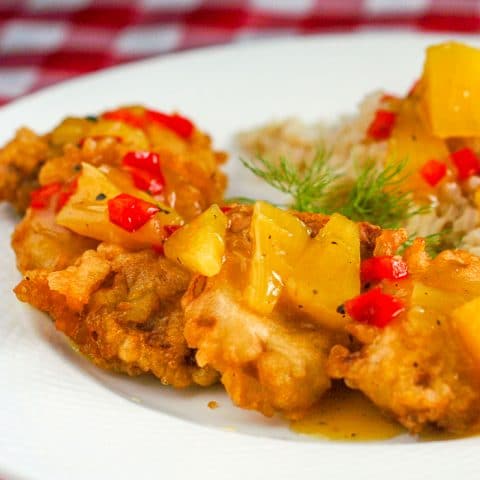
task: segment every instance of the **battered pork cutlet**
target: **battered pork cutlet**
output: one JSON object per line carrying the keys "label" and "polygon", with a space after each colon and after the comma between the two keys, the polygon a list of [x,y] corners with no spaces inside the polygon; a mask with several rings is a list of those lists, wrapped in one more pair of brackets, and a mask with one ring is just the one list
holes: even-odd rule
{"label": "battered pork cutlet", "polygon": [[[252,239],[250,233],[252,211],[251,207],[237,207],[227,213],[230,223],[226,236],[226,258],[220,273],[213,277],[198,276],[193,279],[187,292],[182,301],[185,311],[185,336],[190,347],[195,348],[197,363],[201,366],[209,365],[221,373],[221,380],[234,403],[243,408],[258,410],[266,415],[271,415],[277,411],[291,418],[300,416],[320,399],[323,394],[330,386],[330,380],[326,373],[326,362],[330,348],[336,343],[348,344],[348,336],[340,331],[335,332],[318,326],[312,317],[300,311],[285,298],[281,299],[272,313],[263,315],[246,306],[244,294],[247,274],[252,253]],[[364,256],[370,256],[380,229],[367,224],[360,224],[362,251]],[[296,214],[310,228],[312,236],[316,236],[328,220],[327,216],[314,214]]]}
{"label": "battered pork cutlet", "polygon": [[198,367],[195,361],[195,352],[187,346],[183,333],[184,321],[180,300],[188,285],[191,276],[187,271],[150,249],[136,252],[130,252],[118,246],[101,244],[96,250],[86,250],[72,266],[62,270],[51,272],[42,268],[26,272],[25,277],[14,290],[18,298],[49,314],[55,323],[56,328],[66,334],[83,353],[99,366],[133,375],[152,373],[164,383],[179,387],[184,387],[192,384],[209,385],[217,381],[217,374],[210,366]]}
{"label": "battered pork cutlet", "polygon": [[384,329],[355,322],[349,324],[346,329],[360,342],[358,347],[350,350],[344,346],[336,346],[332,349],[328,363],[328,374],[334,378],[343,378],[348,387],[361,390],[381,409],[395,418],[412,432],[419,432],[429,424],[451,432],[462,433],[478,421],[480,413],[480,383],[475,360],[466,350],[452,321],[451,312],[457,306],[480,295],[480,258],[463,251],[443,251],[432,261],[424,251],[424,241],[418,239],[405,255],[412,278],[401,286],[408,307],[406,311]]}
{"label": "battered pork cutlet", "polygon": [[38,135],[26,128],[20,129],[12,140],[0,150],[0,199],[10,203],[22,214],[30,203],[30,193],[40,186],[55,182],[66,183],[75,178],[82,164],[120,166],[124,155],[130,151],[152,151],[159,154],[166,187],[161,195],[164,201],[187,219],[195,216],[211,204],[221,201],[226,184],[226,177],[217,167],[227,159],[225,153],[214,151],[209,136],[197,129],[187,120],[175,115],[166,124],[159,121],[159,113],[140,107],[128,107],[104,113],[98,117],[71,117],[64,120],[52,131],[45,135]]}
{"label": "battered pork cutlet", "polygon": [[[190,273],[141,244],[128,250],[81,235],[55,222],[62,193],[69,188],[88,165],[102,166],[116,180],[123,180],[122,188],[133,188],[119,172],[127,152],[153,152],[159,155],[165,186],[154,199],[172,207],[186,219],[194,217],[211,203],[222,198],[226,180],[218,167],[226,159],[223,153],[213,151],[209,137],[183,119],[177,124],[166,126],[153,119],[150,111],[135,107],[106,113],[99,117],[68,118],[47,135],[39,136],[26,129],[20,130],[12,141],[0,151],[0,198],[9,201],[21,212],[27,212],[13,234],[12,245],[16,253],[18,267],[25,277],[15,290],[18,298],[51,315],[57,329],[69,336],[79,349],[99,366],[135,375],[149,371],[166,383],[182,388],[191,384],[207,385],[217,381],[217,373],[211,367],[199,368],[196,364],[193,352],[186,344],[183,334],[184,321],[179,300],[188,286]],[[35,189],[58,184],[64,186],[43,204],[28,208],[31,192]]]}

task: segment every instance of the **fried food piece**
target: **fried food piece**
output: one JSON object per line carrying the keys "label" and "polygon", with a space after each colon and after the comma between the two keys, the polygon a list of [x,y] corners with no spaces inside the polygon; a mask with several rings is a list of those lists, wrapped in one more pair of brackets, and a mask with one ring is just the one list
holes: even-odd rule
{"label": "fried food piece", "polygon": [[[209,278],[198,276],[193,280],[182,301],[185,312],[185,336],[190,347],[197,349],[196,360],[200,366],[210,365],[221,373],[222,382],[235,404],[243,408],[258,410],[266,415],[272,415],[277,411],[291,418],[300,416],[319,400],[331,384],[325,369],[329,349],[335,343],[348,343],[348,337],[317,327],[310,317],[300,312],[283,297],[271,314],[263,315],[257,313],[247,307],[243,296],[245,279],[252,248],[249,232],[251,217],[251,207],[237,207],[229,212],[230,226],[226,236],[226,258],[223,268],[217,276]],[[312,229],[312,235],[316,235],[327,221],[327,216],[310,214],[297,214]],[[362,240],[370,239],[370,245],[365,245],[365,250],[373,250],[372,239],[379,234],[379,228],[363,226]]]}
{"label": "fried food piece", "polygon": [[42,269],[48,271],[61,270],[74,263],[83,252],[96,247],[98,242],[92,239],[78,235],[67,229],[56,224],[54,213],[50,210],[39,210],[29,209],[24,217],[16,227],[12,237],[12,246],[16,255],[18,269],[23,273],[29,270]]}
{"label": "fried food piece", "polygon": [[332,349],[328,363],[328,374],[334,378],[343,378],[348,387],[361,390],[381,409],[391,415],[412,432],[419,432],[430,424],[448,431],[458,433],[463,432],[480,419],[480,379],[472,358],[466,352],[452,325],[448,310],[440,302],[450,302],[459,297],[464,300],[480,295],[479,275],[480,258],[463,251],[444,251],[433,260],[428,259],[423,249],[424,243],[417,240],[405,257],[409,263],[413,281],[421,281],[427,296],[429,287],[439,289],[441,297],[432,302],[422,304],[422,299],[415,299],[405,315],[383,329],[356,323],[349,324],[346,329],[361,343],[358,349],[349,349],[339,345]]}
{"label": "fried food piece", "polygon": [[14,205],[19,212],[24,212],[30,202],[29,194],[33,190],[38,187],[38,173],[41,166],[49,156],[49,148],[47,139],[38,135],[26,128],[22,128],[16,134],[14,138],[4,147],[0,151],[0,201],[6,201]]}
{"label": "fried food piece", "polygon": [[74,342],[78,349],[100,367],[133,375],[150,372],[156,376],[165,384],[182,387],[194,384],[205,386],[217,381],[217,374],[210,366],[198,367],[194,358],[194,353],[187,345],[183,335],[184,317],[180,305],[180,299],[188,285],[191,276],[182,268],[149,250],[131,253],[118,246],[101,244],[96,250],[87,250],[71,267],[53,272],[43,269],[31,270],[14,290],[18,298],[49,314],[55,322],[56,328],[64,333]]}
{"label": "fried food piece", "polygon": [[[221,201],[226,184],[226,177],[218,168],[226,159],[226,154],[213,150],[210,137],[196,128],[188,137],[178,135],[169,129],[153,122],[146,122],[141,128],[121,121],[112,121],[102,116],[89,119],[72,117],[66,119],[47,135],[39,136],[27,129],[21,129],[10,143],[0,151],[0,199],[12,203],[19,212],[23,213],[28,206],[30,193],[39,186],[55,182],[66,183],[74,179],[80,170],[82,162],[96,165],[120,166],[125,154],[130,151],[152,151],[160,154],[162,173],[166,179],[165,192],[157,199],[174,208],[186,219],[192,218],[213,203]],[[141,106],[123,110],[144,111]]]}

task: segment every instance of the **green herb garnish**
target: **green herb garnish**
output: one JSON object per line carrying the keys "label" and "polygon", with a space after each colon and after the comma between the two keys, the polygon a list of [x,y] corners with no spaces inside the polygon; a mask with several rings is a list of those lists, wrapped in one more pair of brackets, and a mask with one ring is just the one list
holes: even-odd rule
{"label": "green herb garnish", "polygon": [[273,162],[259,156],[256,160],[249,160],[241,159],[243,165],[274,188],[284,193],[289,194],[292,198],[291,208],[300,211],[312,212],[319,211],[321,202],[330,186],[337,176],[326,163],[327,155],[324,150],[319,150],[312,163],[307,169],[302,170],[296,165],[283,157],[277,162]]}
{"label": "green herb garnish", "polygon": [[254,204],[257,200],[251,198],[240,196],[238,197],[232,197],[224,200],[226,204],[236,203],[250,205]]}
{"label": "green herb garnish", "polygon": [[411,192],[405,192],[401,187],[407,176],[402,174],[407,162],[400,162],[385,166],[383,170],[379,170],[372,162],[363,167],[356,166],[357,177],[352,184],[346,187],[341,185],[337,187],[333,186],[324,202],[329,214],[336,211],[355,221],[365,221],[386,228],[398,228],[404,225],[409,218],[429,211],[429,206],[416,206]]}
{"label": "green herb garnish", "polygon": [[327,155],[324,150],[320,150],[309,168],[303,170],[285,158],[275,162],[260,157],[252,161],[241,159],[243,165],[274,188],[291,196],[292,202],[289,207],[296,210],[309,212],[330,214],[336,211],[355,221],[366,221],[384,228],[399,228],[411,217],[429,211],[429,206],[418,206],[414,203],[412,194],[400,189],[407,176],[403,174],[407,162],[400,162],[386,166],[383,170],[379,170],[372,161],[364,166],[356,166],[357,175],[355,180],[349,181],[342,180],[339,175],[327,165]]}

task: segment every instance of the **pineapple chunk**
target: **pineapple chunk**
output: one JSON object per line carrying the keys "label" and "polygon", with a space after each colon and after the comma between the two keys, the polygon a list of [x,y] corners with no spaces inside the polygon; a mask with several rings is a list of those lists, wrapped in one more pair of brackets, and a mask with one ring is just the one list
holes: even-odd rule
{"label": "pineapple chunk", "polygon": [[449,315],[451,311],[466,302],[465,295],[460,293],[447,291],[418,282],[414,282],[412,291],[411,302],[412,306],[420,306],[424,308],[432,309]]}
{"label": "pineapple chunk", "polygon": [[286,290],[289,297],[301,310],[312,315],[319,324],[332,329],[341,329],[348,320],[337,312],[337,307],[347,300],[358,295],[360,291],[360,237],[358,224],[338,214],[333,214],[329,221],[316,237],[310,241],[308,246],[295,265],[295,269],[286,284]]}
{"label": "pineapple chunk", "polygon": [[90,137],[94,138],[109,137],[118,138],[127,149],[136,150],[149,150],[149,142],[144,132],[140,129],[119,121],[115,121],[100,119],[93,123],[83,118],[69,117],[62,121],[53,131],[51,135],[51,140],[52,144],[60,146],[69,143],[78,144],[82,139]]}
{"label": "pineapple chunk", "polygon": [[149,142],[144,132],[140,129],[119,121],[102,120],[102,119],[92,125],[88,132],[87,136],[92,137],[118,137],[126,147],[131,150],[149,150]]}
{"label": "pineapple chunk", "polygon": [[424,87],[423,100],[432,131],[434,135],[442,138],[455,137],[471,137],[480,135],[480,85],[478,81],[480,77],[480,50],[457,42],[448,42],[428,47],[424,68],[423,79]]}
{"label": "pineapple chunk", "polygon": [[213,205],[205,211],[183,227],[175,232],[172,236],[167,239],[164,245],[165,256],[170,259],[179,263],[192,271],[209,277],[218,274],[222,266],[225,252],[225,235],[228,221],[227,218],[217,205]]}
{"label": "pineapple chunk", "polygon": [[458,333],[465,347],[475,361],[480,367],[480,297],[478,297],[457,308],[452,312],[452,320],[454,327]]}
{"label": "pineapple chunk", "polygon": [[52,132],[50,138],[52,144],[58,146],[70,143],[77,144],[80,140],[86,136],[92,125],[91,122],[83,118],[71,117],[66,117]]}
{"label": "pineapple chunk", "polygon": [[288,212],[280,210],[265,202],[256,202],[253,212],[250,233],[253,243],[253,249],[248,281],[245,293],[247,304],[253,309],[263,314],[269,314],[273,309],[285,283],[292,271],[298,258],[305,248],[309,239],[309,232],[305,225],[297,218]]}
{"label": "pineapple chunk", "polygon": [[[147,200],[158,205],[161,209],[152,219],[135,232],[128,232],[110,222],[107,204],[108,200],[116,196],[122,192],[103,172],[91,165],[83,163],[82,172],[79,177],[77,191],[60,211],[55,219],[57,223],[81,235],[107,242],[119,244],[128,248],[139,249],[161,244],[166,235],[163,226],[168,225],[178,225],[183,223],[183,219],[173,210],[166,206],[155,201],[151,197]],[[145,200],[146,193],[140,191],[134,192],[130,190],[130,194]]]}
{"label": "pineapple chunk", "polygon": [[430,131],[424,123],[418,112],[418,106],[415,99],[407,98],[402,103],[398,113],[396,122],[390,138],[388,144],[387,162],[395,163],[404,161],[408,162],[405,170],[401,174],[402,176],[409,175],[405,179],[405,188],[412,189],[425,189],[428,185],[419,174],[419,171],[426,162],[433,159],[440,160],[447,158],[449,153],[446,143],[442,140],[433,136]]}

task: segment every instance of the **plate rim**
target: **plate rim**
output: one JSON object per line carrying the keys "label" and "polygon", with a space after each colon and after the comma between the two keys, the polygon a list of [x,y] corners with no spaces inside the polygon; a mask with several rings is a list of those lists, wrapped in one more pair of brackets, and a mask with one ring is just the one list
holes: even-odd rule
{"label": "plate rim", "polygon": [[[79,76],[32,93],[10,103],[0,108],[0,119],[6,118],[17,109],[55,93],[59,89],[67,89],[78,84],[98,79],[112,74],[125,73],[140,65],[168,63],[172,60],[187,61],[192,58],[219,51],[236,51],[237,49],[270,48],[281,43],[314,43],[334,39],[354,39],[360,37],[375,39],[385,36],[407,38],[429,38],[436,39],[448,37],[479,40],[479,37],[468,34],[436,33],[422,34],[410,31],[374,31],[350,32],[346,33],[338,32],[327,34],[309,35],[293,37],[264,39],[253,42],[241,42],[223,45],[208,46],[140,60]],[[279,439],[261,437],[257,438],[242,433],[232,432],[230,439],[235,438],[234,445],[241,445],[247,443],[252,443],[246,450],[251,453],[254,449],[269,443],[275,446],[281,445],[282,449],[299,451],[299,446],[303,446],[307,450],[311,451],[313,447],[305,445],[314,445],[315,450],[326,450],[333,449],[348,453],[352,450],[369,449],[368,454],[377,453],[386,454],[385,450],[394,448],[398,452],[407,455],[411,454],[413,450],[424,450],[421,445],[427,445],[430,449],[432,444],[412,444],[389,446],[377,442],[360,444],[333,442],[334,448],[331,443],[308,443]],[[226,438],[226,432],[194,423],[188,423],[188,428],[198,429],[200,436],[210,437],[214,436]],[[8,478],[21,478],[22,475],[14,474],[5,463],[5,457],[0,463],[0,474]],[[447,453],[446,448],[452,442],[446,441],[438,441],[433,449]],[[455,440],[456,445],[479,443],[470,439]],[[155,413],[147,408],[142,408],[151,415],[158,417],[166,417],[169,415]],[[263,452],[267,457],[272,458],[268,448]],[[210,434],[204,434],[203,430],[208,430]],[[280,471],[277,478],[283,478]],[[107,395],[116,396],[112,391]],[[5,455],[0,452],[0,459]],[[478,461],[473,467],[480,465]],[[123,398],[121,401],[128,402]]]}

